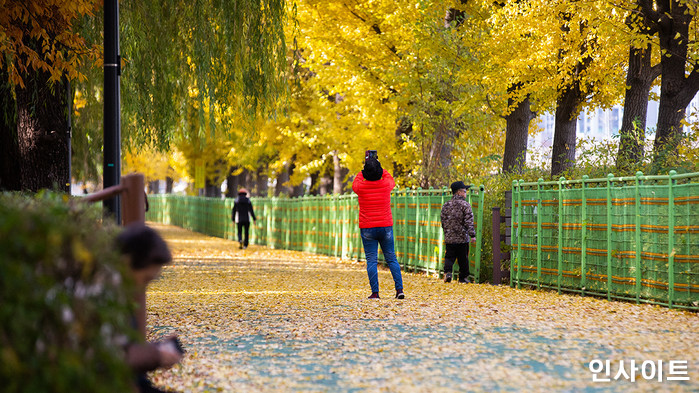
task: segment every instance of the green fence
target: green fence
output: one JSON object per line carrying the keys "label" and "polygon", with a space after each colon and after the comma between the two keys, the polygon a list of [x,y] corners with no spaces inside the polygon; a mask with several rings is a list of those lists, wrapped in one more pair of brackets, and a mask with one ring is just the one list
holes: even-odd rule
{"label": "green fence", "polygon": [[513,265],[511,285],[528,285],[565,291],[605,296],[609,299],[622,299],[699,310],[699,182],[699,173],[677,175],[673,170],[668,176],[645,176],[640,172],[634,177],[615,177],[611,174],[605,179],[560,180],[556,182],[513,182],[513,218],[512,219]]}
{"label": "green fence", "polygon": [[[258,219],[251,227],[251,243],[275,248],[305,251],[351,259],[363,259],[364,255],[358,225],[358,206],[356,194],[336,196],[313,196],[297,198],[253,198],[253,206]],[[451,192],[445,189],[418,190],[394,190],[391,200],[394,222],[395,250],[400,264],[404,269],[432,273],[442,273],[444,246],[440,215],[442,204],[451,198]],[[232,199],[222,199],[166,195],[148,195],[150,208],[146,216],[147,220],[174,225],[213,236],[229,239],[238,239],[231,219]],[[467,197],[473,208],[477,236],[476,245],[470,248],[471,271],[476,279],[480,278],[484,188],[470,187]]]}

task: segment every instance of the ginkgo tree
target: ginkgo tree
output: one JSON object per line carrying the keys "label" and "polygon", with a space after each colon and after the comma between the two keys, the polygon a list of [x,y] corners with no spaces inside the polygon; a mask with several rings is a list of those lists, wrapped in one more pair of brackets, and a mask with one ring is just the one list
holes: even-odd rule
{"label": "ginkgo tree", "polygon": [[99,47],[89,43],[79,33],[76,24],[81,17],[94,15],[100,3],[94,0],[67,1],[63,0],[28,1],[22,0],[3,0],[0,16],[0,109],[3,115],[0,124],[0,189],[11,190],[36,190],[46,188],[66,189],[70,182],[68,171],[69,146],[68,99],[67,81],[85,78],[80,69],[86,64],[91,64],[99,53]]}
{"label": "ginkgo tree", "polygon": [[[524,125],[518,133],[507,135],[519,138],[519,150],[525,149],[527,125],[533,117],[531,111],[521,105],[531,99],[535,110],[555,112],[556,120],[551,172],[556,175],[575,163],[576,120],[581,111],[610,106],[618,102],[623,91],[624,59],[619,48],[626,48],[618,37],[617,24],[623,24],[623,16],[616,12],[611,4],[603,1],[531,1],[503,2],[502,7],[490,13],[486,22],[488,26],[481,62],[474,64],[475,69],[464,77],[476,77],[480,74],[493,106],[506,116],[519,111],[518,121]],[[510,155],[510,159],[518,159],[518,153]],[[481,6],[480,14],[486,6],[485,1]]]}
{"label": "ginkgo tree", "polygon": [[[318,156],[332,152],[342,158],[342,165],[355,174],[362,166],[364,149],[377,149],[384,165],[394,166],[400,185],[428,185],[443,184],[450,175],[460,174],[478,175],[491,170],[479,160],[498,151],[502,138],[497,137],[497,121],[483,109],[485,101],[473,99],[481,94],[476,86],[455,83],[456,55],[464,56],[469,48],[453,48],[460,45],[454,38],[456,30],[445,24],[444,15],[454,2],[395,2],[304,1],[297,4],[298,33],[297,37],[298,55],[312,76],[300,82],[305,86],[307,107],[293,126],[281,126],[291,139],[312,141],[322,146],[316,155],[305,160],[303,154],[289,154],[295,161],[311,168],[318,165]],[[458,166],[452,165],[452,157],[457,154],[468,158]],[[472,154],[461,154],[458,147],[479,146]]]}

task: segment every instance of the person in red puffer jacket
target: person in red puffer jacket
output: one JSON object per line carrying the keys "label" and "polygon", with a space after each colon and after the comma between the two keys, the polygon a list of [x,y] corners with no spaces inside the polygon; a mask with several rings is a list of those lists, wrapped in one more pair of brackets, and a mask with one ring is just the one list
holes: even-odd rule
{"label": "person in red puffer jacket", "polygon": [[397,299],[404,299],[403,286],[401,273],[394,249],[393,222],[390,199],[392,191],[396,184],[390,173],[382,168],[377,158],[368,156],[365,161],[364,169],[356,175],[351,188],[358,195],[359,209],[359,226],[367,262],[367,271],[372,292],[370,299],[379,299],[379,286],[377,266],[378,260],[378,246],[380,245],[394,281]]}

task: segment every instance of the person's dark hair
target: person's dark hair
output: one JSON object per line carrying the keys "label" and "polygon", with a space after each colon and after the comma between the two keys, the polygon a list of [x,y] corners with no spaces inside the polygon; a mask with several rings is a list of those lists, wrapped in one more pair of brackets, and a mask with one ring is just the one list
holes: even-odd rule
{"label": "person's dark hair", "polygon": [[153,229],[143,224],[138,223],[127,226],[119,235],[116,240],[119,249],[121,253],[130,257],[131,268],[136,270],[146,268],[155,265],[164,265],[172,261],[172,256],[166,243],[162,237]]}
{"label": "person's dark hair", "polygon": [[383,174],[383,169],[380,163],[376,158],[370,157],[365,161],[364,168],[362,172],[364,178],[369,181],[375,181],[380,180]]}

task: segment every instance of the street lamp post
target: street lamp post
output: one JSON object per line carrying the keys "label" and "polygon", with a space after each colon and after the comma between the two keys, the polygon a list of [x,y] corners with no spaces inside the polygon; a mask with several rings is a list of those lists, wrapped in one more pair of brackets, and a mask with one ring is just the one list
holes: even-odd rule
{"label": "street lamp post", "polygon": [[[120,125],[120,64],[119,41],[119,11],[118,0],[104,0],[104,112],[103,189],[119,184],[121,173],[121,155],[120,144],[121,140]],[[103,202],[105,209],[105,214],[113,216],[117,223],[121,222],[119,195]]]}

